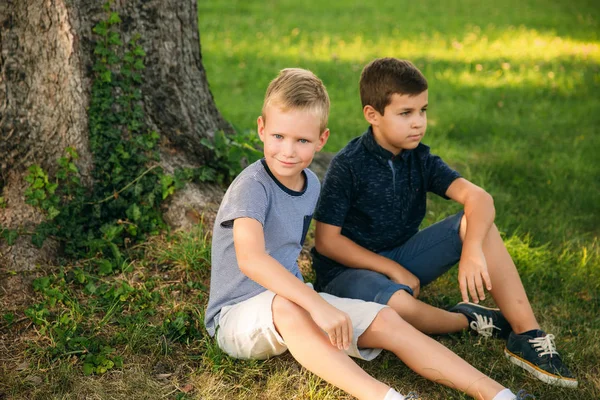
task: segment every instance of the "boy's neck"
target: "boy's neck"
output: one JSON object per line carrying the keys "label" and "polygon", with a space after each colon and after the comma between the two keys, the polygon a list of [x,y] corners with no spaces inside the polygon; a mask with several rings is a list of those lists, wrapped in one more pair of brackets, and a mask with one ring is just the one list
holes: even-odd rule
{"label": "boy's neck", "polygon": [[392,154],[394,158],[395,157],[399,155],[403,152],[403,149],[398,149],[390,145],[388,145],[380,138],[379,134],[380,133],[376,131],[376,129],[371,126],[371,130],[373,134],[373,137],[376,143],[382,148],[386,150]]}
{"label": "boy's neck", "polygon": [[270,168],[266,159],[262,159],[261,161],[266,170],[271,177],[280,187],[284,187],[290,191],[297,193],[302,193],[306,188],[306,183],[307,181],[306,174],[303,169],[299,174],[293,176],[283,177],[276,175],[271,168]]}

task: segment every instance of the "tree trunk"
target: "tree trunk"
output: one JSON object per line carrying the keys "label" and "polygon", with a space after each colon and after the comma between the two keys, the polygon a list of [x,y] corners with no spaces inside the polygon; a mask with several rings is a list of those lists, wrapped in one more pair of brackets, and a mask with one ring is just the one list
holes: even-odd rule
{"label": "tree trunk", "polygon": [[[25,204],[23,193],[26,185],[23,179],[27,167],[35,162],[51,173],[56,170],[57,162],[68,146],[74,147],[80,155],[78,165],[84,181],[89,184],[93,162],[89,147],[87,110],[91,92],[94,39],[92,28],[106,16],[100,0],[1,0],[0,9],[0,196],[4,198],[6,207],[0,209],[0,226],[13,229],[19,228],[30,229],[42,219],[32,207]],[[122,19],[120,26],[123,41],[127,42],[135,32],[141,35],[140,43],[146,52],[142,91],[147,126],[161,134],[161,158],[165,170],[171,171],[178,166],[199,166],[210,162],[211,155],[199,141],[205,137],[211,138],[216,131],[231,129],[218,112],[209,89],[201,58],[196,0],[114,0],[111,7]],[[19,270],[48,260],[56,247],[49,243],[41,253],[31,245],[27,237],[21,237],[13,247],[0,240],[0,265]],[[202,190],[191,188],[177,195],[189,207],[212,199],[202,198]],[[178,223],[177,217],[171,217],[171,223]],[[181,210],[172,215],[185,215]],[[170,203],[178,204],[177,198]]]}

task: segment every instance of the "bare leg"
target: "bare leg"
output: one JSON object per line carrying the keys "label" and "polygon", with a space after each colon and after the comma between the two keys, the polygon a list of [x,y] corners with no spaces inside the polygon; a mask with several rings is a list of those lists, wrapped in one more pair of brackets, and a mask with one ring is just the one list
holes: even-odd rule
{"label": "bare leg", "polygon": [[403,320],[390,307],[381,310],[371,325],[358,340],[359,347],[372,348],[382,348],[394,352],[407,366],[420,375],[430,380],[461,391],[479,400],[492,400],[504,387],[476,369],[444,346],[420,332],[407,322]]}
{"label": "bare leg", "polygon": [[[519,275],[515,265],[503,242],[499,232],[495,224],[493,224],[485,237],[483,244],[483,250],[492,284],[492,291],[490,292],[495,302],[516,333],[522,333],[529,330],[535,329],[539,329],[539,325],[535,317]],[[461,239],[464,240],[467,224],[465,216],[462,217],[460,231]]]}
{"label": "bare leg", "polygon": [[416,299],[407,292],[402,289],[393,294],[387,304],[393,309],[405,320],[422,332],[429,334],[443,334],[457,332],[468,328],[468,320],[463,314],[450,312],[430,305]]}
{"label": "bare leg", "polygon": [[303,366],[323,379],[359,399],[367,400],[380,399],[384,398],[389,389],[387,385],[370,376],[347,355],[333,346],[305,310],[281,296],[275,296],[272,306],[273,312],[273,320],[277,329],[284,340],[294,358]]}

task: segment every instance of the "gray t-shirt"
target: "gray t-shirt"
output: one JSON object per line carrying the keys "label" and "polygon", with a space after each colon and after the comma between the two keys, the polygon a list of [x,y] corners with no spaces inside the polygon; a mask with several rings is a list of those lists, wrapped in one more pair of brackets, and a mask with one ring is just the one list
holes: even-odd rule
{"label": "gray t-shirt", "polygon": [[214,225],[212,243],[210,296],[205,316],[205,325],[209,334],[214,336],[221,309],[226,306],[236,304],[262,293],[266,289],[243,274],[238,267],[233,240],[233,221],[237,218],[248,217],[259,221],[263,226],[266,252],[301,280],[303,280],[297,264],[297,260],[305,238],[320,191],[320,185],[317,176],[311,171],[305,168],[305,188],[299,192],[288,189],[275,178],[269,170],[264,160],[259,160],[249,166],[232,182],[225,195],[219,209]]}

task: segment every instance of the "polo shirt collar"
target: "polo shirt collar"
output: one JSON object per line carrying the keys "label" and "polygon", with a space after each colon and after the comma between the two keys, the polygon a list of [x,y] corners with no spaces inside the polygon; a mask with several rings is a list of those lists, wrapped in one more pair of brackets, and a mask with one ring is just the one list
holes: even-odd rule
{"label": "polo shirt collar", "polygon": [[402,160],[406,160],[411,150],[403,150],[398,156],[394,156],[391,152],[385,149],[376,142],[371,126],[369,126],[368,130],[363,134],[361,142],[370,153],[380,162],[386,165],[388,165],[389,160],[395,161]]}

